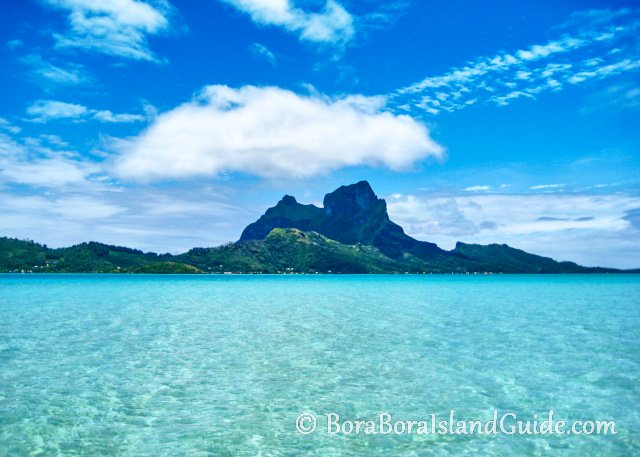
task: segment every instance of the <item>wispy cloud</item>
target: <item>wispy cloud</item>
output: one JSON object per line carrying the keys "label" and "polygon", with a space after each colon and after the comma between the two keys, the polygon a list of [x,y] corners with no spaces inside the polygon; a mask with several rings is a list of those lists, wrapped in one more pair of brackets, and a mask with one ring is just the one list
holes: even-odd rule
{"label": "wispy cloud", "polygon": [[407,110],[420,110],[433,115],[443,112],[453,112],[478,103],[492,103],[499,106],[505,106],[518,99],[526,98],[533,99],[542,93],[559,91],[566,88],[624,73],[640,70],[640,43],[638,39],[640,28],[640,12],[633,10],[591,10],[582,14],[573,15],[568,24],[564,28],[572,28],[574,32],[540,45],[535,45],[508,53],[501,53],[488,57],[481,57],[460,68],[455,68],[444,74],[429,77],[394,92],[389,98],[396,107]]}
{"label": "wispy cloud", "polygon": [[318,12],[309,11],[295,5],[289,0],[279,0],[275,1],[261,0],[220,0],[249,15],[254,22],[261,25],[267,25],[280,27],[290,32],[295,33],[304,41],[336,45],[345,44],[351,40],[354,34],[354,20],[350,13],[340,4],[334,0],[327,0],[322,11]]}
{"label": "wispy cloud", "polygon": [[7,119],[0,117],[0,131],[5,131],[12,134],[16,134],[20,132],[21,128],[15,125]]}
{"label": "wispy cloud", "polygon": [[137,137],[121,141],[115,148],[120,152],[114,169],[120,177],[138,179],[169,179],[216,175],[229,172],[241,172],[268,178],[283,177],[306,177],[352,166],[383,166],[396,170],[406,169],[425,157],[441,157],[444,151],[430,136],[426,126],[404,115],[395,115],[382,109],[383,99],[353,95],[336,100],[320,94],[305,96],[280,88],[247,86],[237,89],[226,86],[208,86],[195,99],[157,117],[154,123]]}
{"label": "wispy cloud", "polygon": [[115,114],[108,110],[92,110],[92,117],[97,120],[101,122],[110,123],[122,123],[141,122],[146,119],[144,115],[136,114],[125,113]]}
{"label": "wispy cloud", "polygon": [[197,190],[181,189],[165,190],[136,187],[125,191],[115,189],[92,190],[91,194],[77,189],[57,190],[46,192],[23,193],[0,189],[0,200],[3,204],[3,210],[0,214],[0,232],[4,236],[27,237],[47,244],[52,247],[67,246],[90,240],[133,247],[147,251],[180,253],[196,246],[215,246],[239,237],[238,228],[247,217],[243,208],[230,204],[224,195],[201,186]]}
{"label": "wispy cloud", "polygon": [[377,8],[358,17],[358,30],[376,29],[387,28],[394,25],[398,20],[405,15],[410,8],[412,1],[410,0],[386,0],[384,1],[378,2]]}
{"label": "wispy cloud", "polygon": [[30,120],[34,122],[46,122],[55,119],[82,119],[87,115],[88,111],[87,107],[79,104],[75,104],[51,100],[38,100],[27,108],[27,114],[32,117]]}
{"label": "wispy cloud", "polygon": [[486,185],[478,185],[476,186],[471,186],[464,189],[466,191],[471,192],[488,191],[491,189],[490,186]]}
{"label": "wispy cloud", "polygon": [[587,104],[582,110],[583,113],[587,113],[604,110],[607,111],[636,110],[640,109],[640,85],[626,82],[612,85],[597,93],[589,97]]}
{"label": "wispy cloud", "polygon": [[21,184],[35,187],[54,188],[87,184],[90,175],[100,172],[99,167],[95,162],[79,159],[77,155],[71,151],[66,150],[66,144],[56,137],[18,139],[13,136],[0,133],[0,183],[8,183]]}
{"label": "wispy cloud", "polygon": [[20,60],[31,69],[32,74],[43,80],[63,85],[76,85],[85,83],[91,80],[83,66],[77,64],[57,65],[43,59],[41,55],[35,53],[25,56]]}
{"label": "wispy cloud", "polygon": [[80,122],[92,119],[102,122],[109,123],[121,123],[140,122],[146,120],[145,116],[138,114],[115,114],[108,110],[102,110],[90,109],[83,105],[51,100],[37,100],[27,108],[27,113],[30,117],[28,120],[32,122],[45,123],[54,120],[68,120],[76,122]]}
{"label": "wispy cloud", "polygon": [[68,30],[64,33],[56,33],[54,37],[58,48],[71,48],[137,60],[160,61],[150,48],[147,40],[148,36],[157,34],[170,28],[169,18],[173,11],[168,1],[164,0],[147,1],[135,0],[119,0],[115,1],[99,0],[41,0],[56,8],[68,12]]}
{"label": "wispy cloud", "polygon": [[260,43],[253,43],[249,46],[249,50],[252,54],[254,56],[260,59],[266,60],[270,64],[275,66],[277,61],[276,57],[273,52],[269,50],[266,46]]}
{"label": "wispy cloud", "polygon": [[24,45],[24,42],[22,40],[18,39],[13,39],[6,42],[6,46],[10,49],[14,50],[19,48]]}
{"label": "wispy cloud", "polygon": [[566,184],[544,184],[540,185],[535,185],[530,187],[531,190],[543,190],[560,189],[566,187]]}

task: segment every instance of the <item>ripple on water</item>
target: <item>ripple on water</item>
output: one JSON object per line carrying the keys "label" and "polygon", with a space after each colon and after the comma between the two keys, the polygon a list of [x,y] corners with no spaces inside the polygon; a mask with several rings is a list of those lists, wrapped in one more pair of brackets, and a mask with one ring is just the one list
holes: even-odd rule
{"label": "ripple on water", "polygon": [[[256,277],[94,276],[4,276],[0,283],[0,455],[182,456],[415,455],[497,455],[626,456],[640,453],[640,386],[640,276],[585,276],[419,277],[406,276]],[[619,433],[615,436],[528,437],[522,436],[328,436],[320,431],[306,436],[295,434],[294,421],[300,412],[337,413],[349,419],[370,418],[385,410],[398,418],[419,419],[433,412],[445,417],[451,409],[468,418],[488,418],[495,408],[530,417],[552,410],[563,419],[616,419]]]}

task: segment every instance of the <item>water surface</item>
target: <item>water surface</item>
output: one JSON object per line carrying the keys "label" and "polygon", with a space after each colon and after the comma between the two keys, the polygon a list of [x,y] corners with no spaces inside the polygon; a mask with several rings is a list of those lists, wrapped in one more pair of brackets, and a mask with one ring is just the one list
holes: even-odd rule
{"label": "water surface", "polygon": [[[405,456],[494,455],[627,456],[640,454],[640,275],[478,276],[238,276],[0,275],[0,456],[248,456],[355,455]],[[320,430],[305,436],[295,432],[295,418],[306,410],[321,415],[333,411],[348,419],[370,418],[383,411],[405,419],[418,419],[432,413],[446,415],[451,409],[468,418],[487,418],[494,409],[531,416],[552,410],[563,419],[615,419],[618,433],[614,436],[330,436]]]}

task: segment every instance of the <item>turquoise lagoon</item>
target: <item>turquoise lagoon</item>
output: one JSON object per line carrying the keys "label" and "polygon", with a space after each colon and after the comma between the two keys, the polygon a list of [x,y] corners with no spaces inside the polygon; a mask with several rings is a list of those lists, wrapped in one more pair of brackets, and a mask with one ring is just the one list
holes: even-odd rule
{"label": "turquoise lagoon", "polygon": [[[4,275],[0,277],[0,456],[421,456],[625,456],[640,455],[640,275],[479,276],[238,276]],[[453,408],[457,417],[489,419],[494,409],[530,419],[553,410],[556,417],[567,420],[615,419],[617,434],[604,436],[440,435],[327,435],[321,416],[332,411],[347,419],[368,419],[386,411],[396,419],[424,419],[434,412],[444,419]],[[318,414],[318,429],[310,435],[297,434],[294,421],[303,411]]]}

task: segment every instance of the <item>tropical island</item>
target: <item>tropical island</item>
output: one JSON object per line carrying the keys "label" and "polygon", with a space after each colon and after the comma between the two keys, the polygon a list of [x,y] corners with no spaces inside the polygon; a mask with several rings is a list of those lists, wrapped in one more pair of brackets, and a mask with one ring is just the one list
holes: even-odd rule
{"label": "tropical island", "polygon": [[610,273],[639,271],[585,266],[531,254],[504,244],[481,245],[458,242],[452,251],[443,250],[433,243],[413,239],[389,218],[385,200],[378,198],[366,180],[336,189],[324,197],[323,207],[301,204],[292,196],[286,195],[255,222],[246,227],[237,242],[209,248],[194,248],[180,255],[160,254],[94,242],[87,242],[65,248],[51,248],[33,241],[0,237],[0,273],[132,273],[165,274],[368,274],[405,274],[566,273]]}

